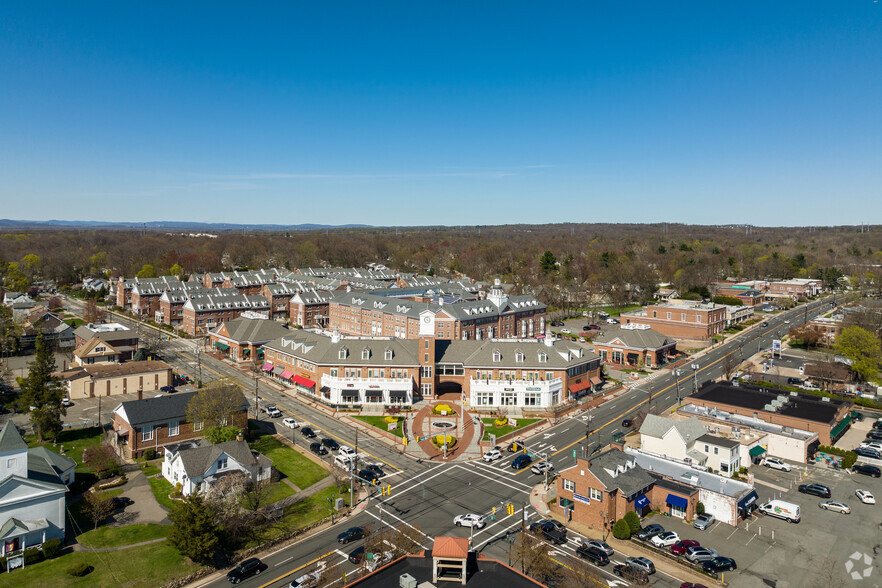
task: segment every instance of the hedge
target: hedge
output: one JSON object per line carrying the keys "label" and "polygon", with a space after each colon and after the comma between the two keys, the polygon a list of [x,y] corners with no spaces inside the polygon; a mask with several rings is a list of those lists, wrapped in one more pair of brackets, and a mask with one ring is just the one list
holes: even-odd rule
{"label": "hedge", "polygon": [[641,529],[641,525],[639,516],[633,511],[628,511],[622,519],[628,524],[631,534],[637,533]]}
{"label": "hedge", "polygon": [[67,570],[67,573],[72,576],[81,577],[86,575],[92,571],[92,567],[84,561],[72,567]]}
{"label": "hedge", "polygon": [[61,540],[58,538],[54,538],[43,542],[42,547],[42,551],[46,558],[51,558],[55,556],[60,549],[61,545]]}

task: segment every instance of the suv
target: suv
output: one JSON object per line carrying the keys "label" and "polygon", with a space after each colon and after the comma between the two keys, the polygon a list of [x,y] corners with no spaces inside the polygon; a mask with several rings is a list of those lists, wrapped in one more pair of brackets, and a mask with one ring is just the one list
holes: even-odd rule
{"label": "suv", "polygon": [[649,540],[656,535],[664,532],[665,530],[661,525],[655,524],[651,524],[646,527],[642,528],[637,534],[637,538],[644,540]]}
{"label": "suv", "polygon": [[528,466],[532,462],[532,458],[528,455],[522,454],[517,457],[511,462],[511,466],[513,469],[520,470]]}
{"label": "suv", "polygon": [[265,411],[267,415],[273,418],[281,417],[282,415],[281,411],[274,404],[270,404],[265,407]]}
{"label": "suv", "polygon": [[699,563],[713,559],[719,555],[715,550],[706,547],[694,546],[686,549],[685,554],[687,560],[694,563]]}
{"label": "suv", "polygon": [[803,380],[799,378],[795,377],[788,377],[787,380],[787,384],[799,386],[799,385],[803,384]]}
{"label": "suv", "polygon": [[609,556],[604,552],[594,547],[590,547],[583,545],[577,547],[576,552],[579,556],[590,561],[596,565],[600,566],[607,565],[610,561]]}
{"label": "suv", "polygon": [[792,467],[788,464],[778,458],[772,457],[768,457],[763,460],[763,465],[769,468],[789,472],[791,471]]}
{"label": "suv", "polygon": [[337,540],[340,544],[344,544],[361,539],[365,537],[365,530],[361,527],[352,527],[342,532],[337,536]]}
{"label": "suv", "polygon": [[655,573],[655,567],[652,561],[645,557],[633,557],[627,558],[626,563],[632,567],[642,571],[647,574],[651,574]]}
{"label": "suv", "polygon": [[855,464],[852,468],[854,472],[869,476],[878,478],[882,476],[882,471],[879,467],[871,465],[863,464]]}
{"label": "suv", "polygon": [[547,520],[543,520],[536,523],[530,524],[529,531],[535,534],[540,534],[547,540],[553,544],[565,544],[567,541],[566,529],[562,528],[554,521]]}
{"label": "suv", "polygon": [[830,490],[827,486],[820,484],[810,484],[806,485],[799,485],[798,492],[813,495],[823,498],[830,498],[831,494]]}
{"label": "suv", "polygon": [[234,569],[229,571],[226,576],[227,580],[234,584],[237,584],[253,575],[258,575],[269,567],[257,558],[249,558],[237,565]]}
{"label": "suv", "polygon": [[859,447],[852,450],[856,455],[876,459],[882,459],[882,453],[876,450],[865,447]]}
{"label": "suv", "polygon": [[726,557],[717,557],[713,559],[706,561],[702,564],[702,567],[705,572],[712,572],[716,573],[733,570],[737,569],[737,565],[734,559]]}
{"label": "suv", "polygon": [[328,438],[324,438],[320,441],[322,445],[332,451],[338,450],[340,446],[334,439]]}
{"label": "suv", "polygon": [[328,450],[321,444],[317,442],[312,442],[309,447],[310,451],[320,456],[328,455]]}

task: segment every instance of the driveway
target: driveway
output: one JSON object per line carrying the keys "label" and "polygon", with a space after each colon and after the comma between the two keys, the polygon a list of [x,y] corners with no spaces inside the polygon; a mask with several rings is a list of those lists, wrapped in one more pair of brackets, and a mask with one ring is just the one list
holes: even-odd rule
{"label": "driveway", "polygon": [[128,481],[123,487],[123,495],[131,499],[135,503],[114,514],[113,519],[115,525],[126,525],[144,523],[170,524],[165,510],[157,501],[151,490],[148,480],[138,466],[129,466],[124,468]]}

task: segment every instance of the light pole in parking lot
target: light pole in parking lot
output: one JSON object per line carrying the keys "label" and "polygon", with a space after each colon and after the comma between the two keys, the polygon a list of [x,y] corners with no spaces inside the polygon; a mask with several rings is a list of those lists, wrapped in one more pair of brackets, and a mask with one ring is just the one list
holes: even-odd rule
{"label": "light pole in parking lot", "polygon": [[691,363],[691,368],[693,369],[694,381],[694,385],[695,391],[697,394],[698,389],[697,374],[698,369],[699,371],[699,364],[695,363]]}

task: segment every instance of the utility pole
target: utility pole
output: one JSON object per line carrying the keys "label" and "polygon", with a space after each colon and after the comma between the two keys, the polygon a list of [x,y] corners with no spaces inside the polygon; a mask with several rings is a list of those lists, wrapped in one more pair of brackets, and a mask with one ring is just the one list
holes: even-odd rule
{"label": "utility pole", "polygon": [[676,381],[677,399],[677,403],[679,406],[680,400],[680,382],[679,384],[680,370],[675,368],[674,373]]}
{"label": "utility pole", "polygon": [[694,390],[697,394],[698,389],[697,374],[698,369],[699,371],[699,364],[695,363],[694,362],[691,366],[693,370],[694,380]]}
{"label": "utility pole", "polygon": [[[259,422],[260,415],[259,408],[258,384],[259,381],[257,375],[254,378],[254,389],[255,411],[255,419]],[[293,433],[292,436],[293,438]]]}
{"label": "utility pole", "polygon": [[649,383],[648,394],[648,414],[651,414],[652,389],[652,382],[650,379]]}

